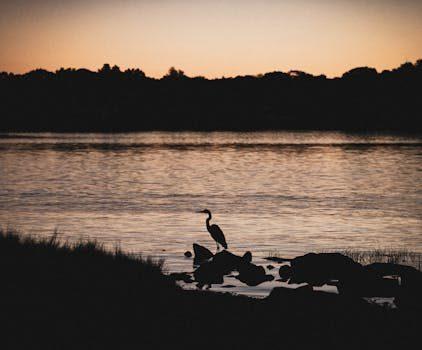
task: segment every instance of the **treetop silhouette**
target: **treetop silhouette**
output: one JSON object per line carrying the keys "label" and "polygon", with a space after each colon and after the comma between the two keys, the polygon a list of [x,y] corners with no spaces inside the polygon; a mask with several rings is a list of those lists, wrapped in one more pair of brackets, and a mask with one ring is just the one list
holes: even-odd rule
{"label": "treetop silhouette", "polygon": [[413,63],[407,62],[394,69],[380,72],[371,67],[360,67],[352,69],[337,78],[328,78],[324,75],[317,76],[298,70],[287,72],[276,71],[263,74],[211,79],[187,76],[182,70],[173,67],[160,79],[148,77],[139,68],[130,68],[122,71],[119,66],[106,63],[96,72],[87,69],[61,68],[54,73],[40,68],[24,74],[0,73],[0,105],[2,117],[0,131],[102,131],[107,132],[153,130],[232,130],[237,131],[260,130],[299,130],[393,131],[420,132],[422,104],[419,93],[422,82],[422,59]]}

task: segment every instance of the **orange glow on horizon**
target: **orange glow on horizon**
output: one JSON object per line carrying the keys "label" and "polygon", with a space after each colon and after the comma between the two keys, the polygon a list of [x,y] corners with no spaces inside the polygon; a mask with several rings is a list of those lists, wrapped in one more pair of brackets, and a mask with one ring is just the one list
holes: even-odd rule
{"label": "orange glow on horizon", "polygon": [[343,1],[322,0],[318,1],[302,0],[294,1],[206,1],[132,1],[99,3],[93,0],[85,4],[76,0],[70,5],[53,6],[49,3],[35,7],[29,4],[21,7],[0,8],[0,71],[23,73],[39,67],[53,71],[62,67],[87,68],[95,71],[105,63],[115,64],[123,68],[141,68],[148,76],[162,77],[171,65],[181,69],[189,76],[205,76],[209,78],[263,73],[273,71],[301,70],[314,74],[325,74],[329,76],[338,76],[350,69],[359,66],[371,66],[380,70],[394,68],[406,61],[414,61],[422,57],[422,5],[408,0],[401,5],[397,2],[373,0],[372,6],[358,0],[354,5]]}

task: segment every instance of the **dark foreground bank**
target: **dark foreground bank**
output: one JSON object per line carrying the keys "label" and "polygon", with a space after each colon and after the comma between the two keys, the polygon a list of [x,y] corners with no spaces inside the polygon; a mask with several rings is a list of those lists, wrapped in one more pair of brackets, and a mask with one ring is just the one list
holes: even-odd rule
{"label": "dark foreground bank", "polygon": [[360,298],[306,291],[279,289],[266,299],[260,300],[244,297],[198,291],[186,291],[175,285],[174,281],[162,273],[161,264],[124,254],[118,250],[109,253],[96,243],[61,244],[54,238],[42,241],[0,231],[0,262],[1,286],[0,290],[1,328],[0,347],[6,349],[112,349],[140,348],[144,349],[165,348],[225,348],[238,349],[297,348],[376,349],[413,347],[419,342],[420,312],[418,308],[389,309],[369,304]]}

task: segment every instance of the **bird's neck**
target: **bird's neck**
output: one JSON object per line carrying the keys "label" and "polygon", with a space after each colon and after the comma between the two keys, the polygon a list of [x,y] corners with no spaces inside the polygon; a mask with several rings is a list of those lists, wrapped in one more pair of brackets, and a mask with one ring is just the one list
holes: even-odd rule
{"label": "bird's neck", "polygon": [[210,213],[208,217],[206,220],[206,225],[208,229],[210,226],[210,221],[212,217]]}

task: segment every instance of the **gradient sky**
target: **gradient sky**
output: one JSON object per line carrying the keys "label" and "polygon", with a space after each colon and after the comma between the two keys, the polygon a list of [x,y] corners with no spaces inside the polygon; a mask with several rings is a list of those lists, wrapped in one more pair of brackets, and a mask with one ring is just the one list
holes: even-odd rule
{"label": "gradient sky", "polygon": [[55,70],[61,67],[85,67],[96,71],[103,63],[118,64],[121,68],[140,67],[148,76],[161,77],[171,65],[181,69],[191,76],[199,75],[215,77],[263,73],[276,70],[288,71],[294,69],[302,70],[315,74],[340,75],[345,71],[357,66],[372,66],[380,70],[395,67],[406,61],[414,61],[422,56],[422,0],[225,0],[119,0],[0,0],[0,70],[21,73],[36,68]]}

